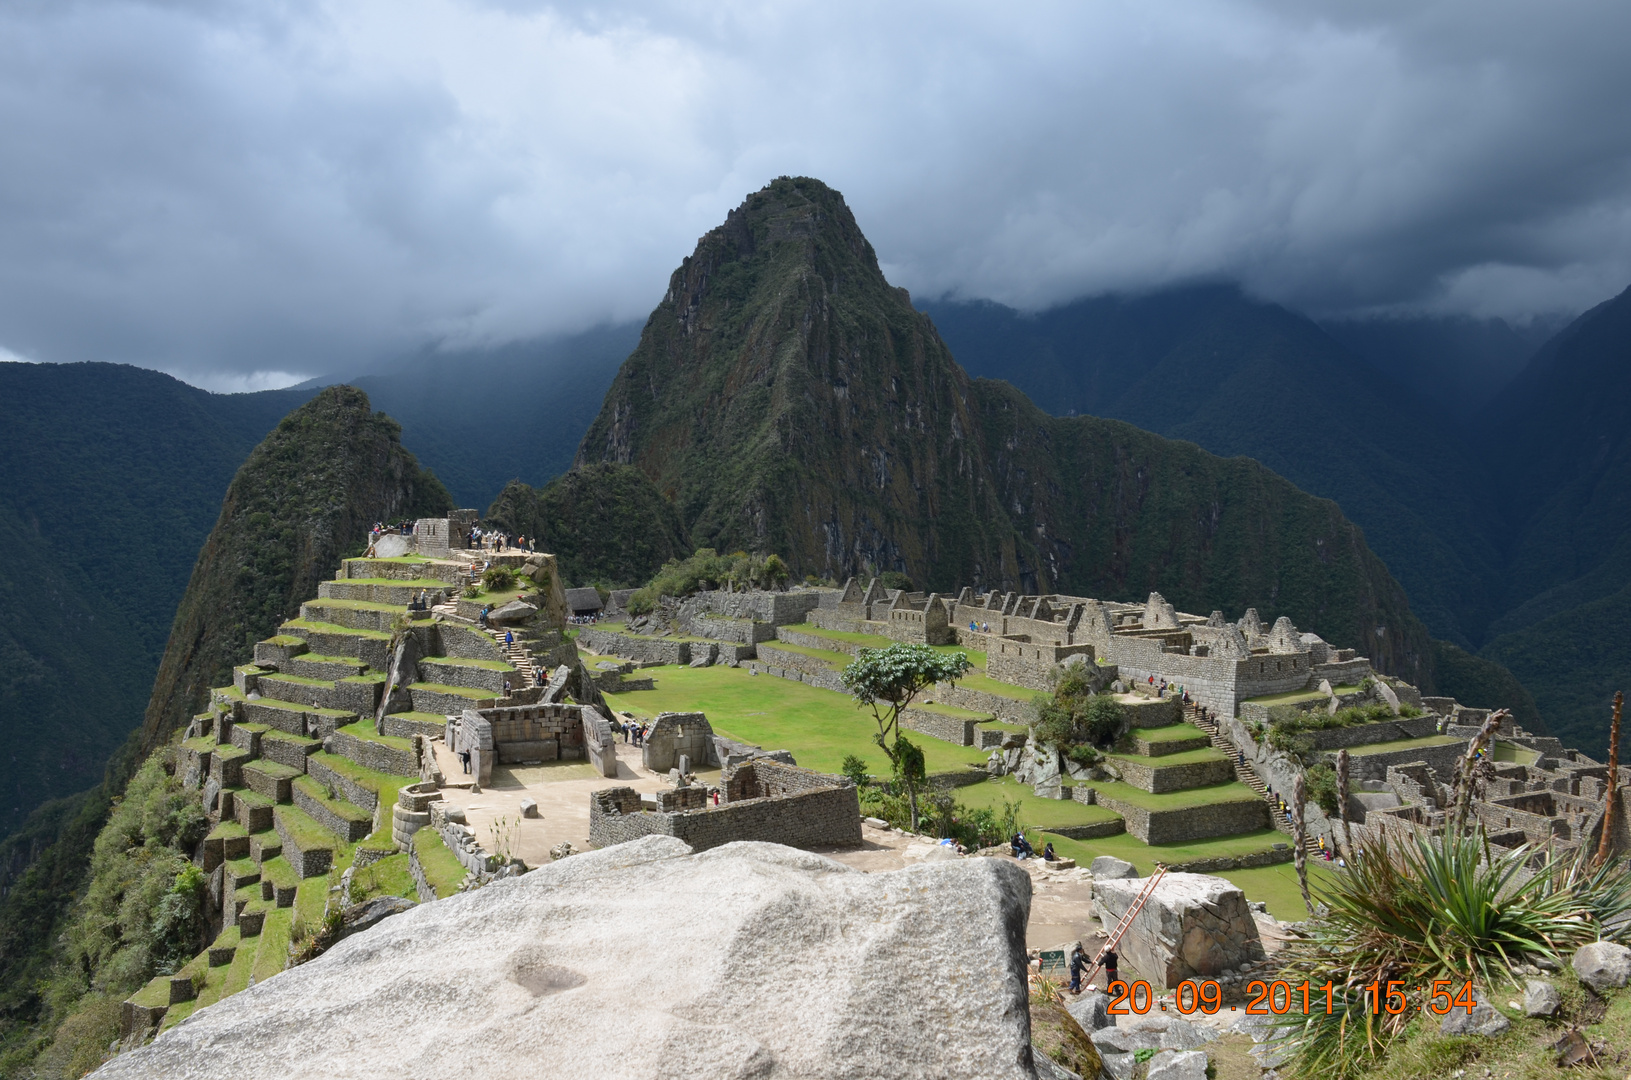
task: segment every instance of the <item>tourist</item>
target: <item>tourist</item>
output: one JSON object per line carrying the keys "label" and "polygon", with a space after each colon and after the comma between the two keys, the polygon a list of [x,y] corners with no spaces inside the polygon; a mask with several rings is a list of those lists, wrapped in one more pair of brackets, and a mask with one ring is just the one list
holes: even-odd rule
{"label": "tourist", "polygon": [[1047,842],[1042,856],[1044,861],[1051,862],[1056,860],[1056,854],[1052,842]]}
{"label": "tourist", "polygon": [[507,699],[511,693],[511,681],[507,676],[503,681],[503,694]]}
{"label": "tourist", "polygon": [[481,626],[485,627],[489,625],[489,614],[491,609],[490,605],[483,605],[479,614],[479,621]]}
{"label": "tourist", "polygon": [[1091,961],[1082,945],[1078,942],[1075,946],[1070,956],[1070,972],[1071,980],[1069,989],[1073,993],[1080,993],[1082,974],[1091,965]]}
{"label": "tourist", "polygon": [[719,805],[720,797],[719,789],[715,788],[712,793],[713,804],[716,808]]}
{"label": "tourist", "polygon": [[464,774],[468,775],[471,771],[471,754],[469,750],[460,751],[458,755],[462,764]]}
{"label": "tourist", "polygon": [[1244,768],[1246,761],[1243,751],[1237,751],[1238,759],[1238,765],[1242,768]]}
{"label": "tourist", "polygon": [[1112,950],[1106,949],[1100,959],[1106,975],[1106,989],[1109,990],[1119,979],[1117,954]]}
{"label": "tourist", "polygon": [[505,633],[505,642],[506,646],[513,645],[514,639],[512,631],[507,629]]}

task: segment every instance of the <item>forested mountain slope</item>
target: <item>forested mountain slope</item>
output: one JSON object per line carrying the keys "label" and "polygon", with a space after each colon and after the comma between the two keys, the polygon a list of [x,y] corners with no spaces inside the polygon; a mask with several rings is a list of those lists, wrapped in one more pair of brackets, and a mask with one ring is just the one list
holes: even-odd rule
{"label": "forested mountain slope", "polygon": [[[633,464],[675,503],[693,542],[725,549],[756,548],[784,553],[795,571],[841,577],[871,568],[902,570],[931,588],[977,587],[1137,597],[1158,588],[1188,610],[1258,608],[1364,650],[1386,668],[1432,685],[1434,648],[1397,583],[1333,503],[1308,496],[1255,461],[1217,458],[1195,446],[1094,417],[1050,417],[1006,385],[969,379],[927,317],[884,280],[871,247],[838,194],[816,180],[782,178],[754,195],[704,238],[676,272],[579,449],[578,461]],[[1196,412],[1204,393],[1174,405],[1180,414]]]}
{"label": "forested mountain slope", "polygon": [[0,562],[0,722],[6,766],[0,788],[0,837],[9,832],[43,801],[90,787],[100,781],[108,755],[138,726],[187,576],[215,519],[228,481],[255,443],[310,392],[284,391],[229,396],[209,394],[163,374],[120,364],[0,364],[0,400],[6,402],[5,422],[0,424],[0,543],[8,556]]}

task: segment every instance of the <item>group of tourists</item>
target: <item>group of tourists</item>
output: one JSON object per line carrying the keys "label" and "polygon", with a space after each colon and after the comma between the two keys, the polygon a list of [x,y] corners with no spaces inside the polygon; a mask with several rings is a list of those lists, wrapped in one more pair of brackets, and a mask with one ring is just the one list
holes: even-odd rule
{"label": "group of tourists", "polygon": [[599,622],[601,616],[599,612],[589,614],[568,616],[568,622],[574,625],[591,625]]}
{"label": "group of tourists", "polygon": [[1181,693],[1182,704],[1186,707],[1191,704],[1191,699],[1186,687],[1175,683],[1170,684],[1163,676],[1159,681],[1152,673],[1147,680],[1148,685],[1155,688],[1157,699],[1163,699],[1169,692],[1176,693]]}
{"label": "group of tourists", "polygon": [[613,724],[623,736],[626,744],[631,744],[635,746],[643,746],[646,738],[651,730],[651,724],[647,722],[621,722],[614,719]]}
{"label": "group of tourists", "polygon": [[988,623],[977,623],[972,620],[969,624],[969,630],[973,632],[989,634],[991,631]]}

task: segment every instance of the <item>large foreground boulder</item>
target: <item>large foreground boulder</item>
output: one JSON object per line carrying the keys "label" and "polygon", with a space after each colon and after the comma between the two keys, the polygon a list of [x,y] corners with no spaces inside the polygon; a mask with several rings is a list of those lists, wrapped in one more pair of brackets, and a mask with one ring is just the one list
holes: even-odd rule
{"label": "large foreground boulder", "polygon": [[973,1077],[1033,1080],[1024,938],[1030,903],[1030,878],[1005,859],[959,860],[870,875],[789,847],[738,842],[695,855],[678,839],[654,836],[581,855],[396,915],[321,956],[203,1010],[141,1049],[111,1060],[96,1077],[370,1078],[551,1077]]}
{"label": "large foreground boulder", "polygon": [[[1266,956],[1253,917],[1242,891],[1225,879],[1201,874],[1167,873],[1134,920],[1121,944],[1120,954],[1158,989],[1172,989],[1188,979],[1210,979]],[[1095,874],[1094,897],[1106,928],[1114,925],[1134,903],[1147,879],[1099,880]]]}

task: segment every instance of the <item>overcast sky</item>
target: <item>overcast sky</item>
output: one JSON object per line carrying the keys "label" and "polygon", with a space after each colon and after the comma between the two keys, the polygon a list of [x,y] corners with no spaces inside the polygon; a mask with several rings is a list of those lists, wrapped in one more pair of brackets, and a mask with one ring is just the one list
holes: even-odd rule
{"label": "overcast sky", "polygon": [[1513,317],[1584,309],[1631,283],[1631,7],[1622,0],[1319,3],[1188,0],[1006,4],[856,3],[565,5],[429,0],[95,2],[90,0],[12,0],[0,7],[0,357],[127,362],[173,371],[210,387],[268,386],[345,368],[429,341],[500,342],[646,315],[678,261],[748,193],[780,174],[815,175],[843,191],[893,281],[921,296],[985,297],[1036,309],[1088,294],[1223,277],[1313,314],[1422,310]]}

